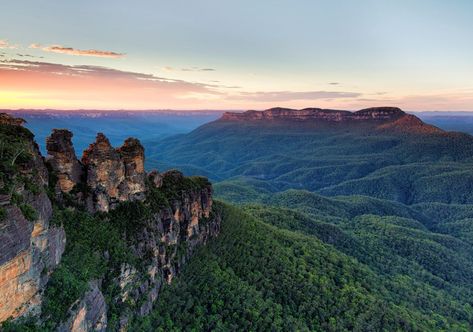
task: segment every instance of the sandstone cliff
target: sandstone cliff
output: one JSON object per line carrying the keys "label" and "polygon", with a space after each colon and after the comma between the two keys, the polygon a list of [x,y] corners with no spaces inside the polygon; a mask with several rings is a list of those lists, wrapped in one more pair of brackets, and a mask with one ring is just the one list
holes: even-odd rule
{"label": "sandstone cliff", "polygon": [[[150,189],[153,193],[167,192],[167,206],[153,211],[143,226],[131,237],[130,251],[143,262],[142,270],[145,274],[145,278],[134,266],[122,265],[117,281],[120,286],[120,294],[116,300],[118,305],[125,307],[131,302],[136,306],[135,311],[142,316],[147,314],[151,311],[153,302],[157,299],[160,289],[164,283],[170,283],[179,272],[183,265],[194,252],[197,246],[204,244],[211,238],[218,235],[220,228],[220,217],[212,214],[212,186],[204,179],[200,179],[201,183],[196,183],[197,179],[191,180],[185,177],[179,171],[169,171],[161,175],[163,181],[158,186]],[[120,329],[125,328],[130,317],[129,311],[121,309]]]}
{"label": "sandstone cliff", "polygon": [[25,129],[21,127],[23,121],[11,118],[8,122],[9,116],[2,114],[0,131],[1,149],[1,190],[3,198],[1,208],[3,212],[0,222],[0,322],[10,317],[16,317],[28,313],[36,313],[40,310],[42,292],[51,272],[59,263],[65,247],[65,233],[63,228],[50,225],[52,210],[51,202],[46,194],[44,187],[48,185],[48,173],[37,146],[33,141],[32,135]]}
{"label": "sandstone cliff", "polygon": [[47,139],[47,149],[50,156],[48,159],[58,178],[57,184],[58,184],[60,190],[64,192],[69,192],[80,182],[83,171],[81,165],[77,159],[73,145],[71,140],[73,135],[67,130],[62,130],[54,129],[51,135]]}
{"label": "sandstone cliff", "polygon": [[[24,135],[20,143],[11,144],[13,150],[4,155],[15,160],[15,167],[10,167],[11,160],[2,160],[0,204],[3,216],[0,222],[0,323],[8,318],[17,318],[32,315],[40,326],[59,331],[86,331],[125,330],[134,315],[148,315],[163,285],[171,282],[197,248],[219,233],[221,217],[213,211],[212,187],[207,179],[198,177],[188,178],[178,171],[159,172],[153,171],[147,174],[144,168],[144,150],[137,138],[128,138],[120,148],[113,148],[105,135],[99,133],[96,139],[83,154],[80,162],[76,156],[72,141],[72,133],[64,129],[54,130],[47,140],[48,160],[42,157],[29,131],[21,127],[22,121],[2,116],[1,139],[17,140],[17,133]],[[54,220],[55,226],[50,223],[54,205],[58,211],[73,211],[86,210],[95,223],[106,223],[118,233],[129,259],[117,262],[116,253],[105,250],[91,253],[101,260],[100,275],[89,281],[87,289],[71,302],[57,305],[65,306],[64,315],[41,314],[43,293],[48,297],[48,279],[54,280],[54,269],[66,259],[79,234],[69,240],[66,247],[66,231],[76,227],[71,220]],[[80,258],[74,257],[73,263],[80,274]],[[72,273],[69,258],[68,273]]]}
{"label": "sandstone cliff", "polygon": [[72,192],[76,200],[87,206],[90,212],[100,211],[106,212],[113,208],[120,202],[144,199],[146,174],[144,167],[144,149],[138,139],[128,138],[121,147],[116,149],[112,147],[108,139],[100,132],[95,141],[84,151],[81,162],[77,159],[71,140],[72,134],[69,130],[54,130],[47,140],[48,161],[57,177],[57,186],[59,191],[66,194]]}
{"label": "sandstone cliff", "polygon": [[336,124],[341,123],[345,124],[349,123],[356,124],[371,124],[374,129],[383,130],[391,129],[398,131],[414,131],[420,133],[442,133],[442,130],[433,126],[423,123],[420,119],[413,115],[408,114],[396,107],[373,107],[354,112],[339,110],[312,108],[307,108],[299,110],[284,108],[273,108],[262,111],[256,111],[252,110],[240,113],[234,112],[227,112],[222,115],[219,121],[251,121],[282,122],[286,121],[310,123],[327,123]]}

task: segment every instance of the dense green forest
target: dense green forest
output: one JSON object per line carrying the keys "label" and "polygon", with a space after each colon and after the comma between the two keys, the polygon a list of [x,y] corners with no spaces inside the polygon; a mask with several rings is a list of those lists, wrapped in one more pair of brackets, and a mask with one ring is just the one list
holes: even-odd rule
{"label": "dense green forest", "polygon": [[[372,132],[355,128],[272,127],[263,125],[223,123],[217,121],[203,126],[191,133],[160,142],[149,158],[149,164],[163,168],[175,166],[186,171],[210,176],[214,183],[214,212],[222,216],[221,235],[199,248],[172,283],[163,287],[149,315],[132,317],[129,327],[130,331],[472,331],[473,320],[473,137],[456,133],[425,135],[412,133],[401,135],[391,132]],[[57,206],[52,223],[65,225],[68,241],[62,263],[53,273],[45,291],[42,317],[46,322],[39,327],[34,320],[4,324],[5,331],[50,331],[67,315],[67,309],[84,292],[89,280],[102,279],[102,291],[109,305],[109,330],[115,329],[120,311],[136,309],[137,302],[114,307],[112,299],[116,294],[113,281],[123,261],[139,269],[142,262],[136,261],[127,249],[131,235],[149,216],[149,211],[168,206],[168,201],[184,188],[206,186],[202,178],[187,178],[183,183],[167,183],[159,190],[151,190],[149,199],[143,203],[124,203],[111,213],[91,215],[83,211]]]}
{"label": "dense green forest", "polygon": [[200,127],[191,133],[160,141],[149,149],[148,165],[162,169],[176,167],[190,174],[202,174],[217,182],[225,181],[219,185],[234,185],[228,192],[244,190],[250,199],[255,196],[254,190],[274,192],[290,189],[304,189],[330,196],[358,194],[398,201],[407,204],[433,202],[469,204],[473,203],[473,136],[452,132],[443,132],[428,134],[412,132],[380,131],[371,127],[346,124],[335,126],[313,126],[301,123],[264,123],[215,121]]}
{"label": "dense green forest", "polygon": [[189,134],[163,141],[154,147],[160,162],[150,161],[160,168],[179,166],[190,174],[201,173],[213,177],[216,196],[240,208],[222,204],[225,216],[221,237],[200,252],[176,283],[166,288],[153,314],[135,323],[137,328],[150,331],[157,326],[163,330],[359,330],[407,330],[468,331],[473,325],[473,225],[473,137],[459,133],[439,133],[431,134],[380,132],[354,127],[316,127],[292,124],[238,123],[218,121],[203,126]]}
{"label": "dense green forest", "polygon": [[[272,208],[254,205],[243,210],[222,204],[224,222],[221,236],[208,246],[202,248],[175,283],[165,289],[152,315],[136,321],[134,327],[138,330],[185,331],[202,330],[239,331],[243,330],[264,331],[271,330],[330,331],[351,330],[360,331],[403,330],[422,331],[431,330],[468,331],[473,321],[471,274],[472,250],[453,237],[430,234],[420,222],[406,217],[390,216],[361,215],[339,226],[321,221],[290,209]],[[340,218],[349,211],[340,209]],[[443,267],[438,267],[439,260],[443,262]],[[463,246],[463,252],[454,252]]]}

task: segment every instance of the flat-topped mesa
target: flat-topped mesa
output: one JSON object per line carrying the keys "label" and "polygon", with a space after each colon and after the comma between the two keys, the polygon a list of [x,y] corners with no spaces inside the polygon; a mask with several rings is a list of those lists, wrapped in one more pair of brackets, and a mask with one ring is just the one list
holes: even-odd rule
{"label": "flat-topped mesa", "polygon": [[48,154],[48,161],[58,177],[58,185],[60,190],[67,193],[71,191],[81,180],[83,172],[82,166],[77,159],[72,142],[73,135],[70,131],[63,129],[53,129],[53,131],[46,141],[46,146]]}
{"label": "flat-topped mesa", "polygon": [[312,108],[307,108],[299,110],[284,108],[273,108],[263,111],[247,111],[242,113],[228,112],[224,113],[221,120],[232,121],[270,120],[280,120],[299,121],[318,120],[334,122],[372,120],[394,120],[407,114],[400,109],[395,107],[377,107],[373,108],[369,108],[354,112],[339,110]]}
{"label": "flat-topped mesa", "polygon": [[144,149],[138,139],[128,138],[122,147],[114,149],[104,134],[100,133],[96,137],[96,142],[90,145],[83,153],[82,162],[86,168],[87,180],[87,185],[92,191],[93,197],[92,209],[96,211],[108,211],[119,202],[129,200],[139,200],[144,199],[145,185],[144,154]]}
{"label": "flat-topped mesa", "polygon": [[394,120],[406,115],[406,113],[399,108],[395,107],[375,107],[371,108],[368,108],[357,111],[352,114],[353,119],[358,120],[365,120],[369,119],[382,120]]}

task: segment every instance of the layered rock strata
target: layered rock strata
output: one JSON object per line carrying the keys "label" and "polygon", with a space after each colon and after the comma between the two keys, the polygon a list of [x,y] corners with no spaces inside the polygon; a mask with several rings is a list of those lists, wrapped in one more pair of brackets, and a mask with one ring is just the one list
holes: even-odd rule
{"label": "layered rock strata", "polygon": [[11,139],[22,143],[16,158],[8,161],[8,165],[16,165],[17,171],[7,174],[8,184],[2,181],[0,190],[4,193],[2,203],[3,216],[0,221],[0,322],[12,317],[16,317],[27,314],[35,314],[39,312],[41,303],[43,289],[48,280],[51,273],[59,263],[65,248],[66,238],[63,227],[51,225],[52,206],[44,188],[48,186],[48,172],[37,146],[34,142],[31,134],[21,127],[25,121],[11,118],[3,113],[0,117],[2,125],[13,126],[8,128],[8,132],[16,132],[17,137]]}
{"label": "layered rock strata", "polygon": [[72,142],[72,138],[73,134],[67,130],[54,129],[51,135],[47,138],[46,147],[49,155],[48,159],[58,178],[57,184],[58,184],[60,190],[67,193],[71,191],[81,180],[83,172],[82,166],[77,159]]}
{"label": "layered rock strata", "polygon": [[[2,189],[0,196],[0,207],[4,212],[4,218],[0,222],[0,323],[9,318],[16,318],[28,315],[40,317],[43,293],[51,273],[60,262],[65,249],[66,237],[63,227],[50,224],[53,212],[52,203],[46,193],[46,188],[55,191],[54,199],[58,206],[86,208],[90,212],[107,212],[119,206],[121,202],[131,202],[149,210],[146,219],[141,221],[131,234],[124,234],[130,254],[140,263],[139,267],[123,263],[118,270],[108,271],[103,277],[117,287],[119,295],[106,299],[101,280],[90,281],[88,290],[69,309],[67,318],[56,326],[58,331],[104,331],[108,329],[127,330],[131,318],[136,315],[145,315],[149,313],[163,285],[171,282],[198,247],[217,235],[220,230],[220,216],[213,212],[212,187],[206,178],[188,178],[178,171],[159,172],[153,171],[147,174],[144,168],[144,150],[138,139],[128,138],[120,148],[114,148],[103,134],[98,134],[95,142],[84,152],[81,161],[77,159],[72,142],[72,133],[66,130],[54,130],[47,140],[48,158],[45,162],[30,132],[21,127],[26,134],[29,157],[19,164],[16,176],[24,180],[14,184],[10,193]],[[109,304],[119,308],[118,326],[110,327]],[[0,125],[19,126],[24,122],[5,116]],[[0,178],[0,186],[12,185]],[[21,212],[27,204],[30,213]],[[102,256],[107,257],[110,253],[104,252]],[[21,203],[14,197],[22,197]]]}

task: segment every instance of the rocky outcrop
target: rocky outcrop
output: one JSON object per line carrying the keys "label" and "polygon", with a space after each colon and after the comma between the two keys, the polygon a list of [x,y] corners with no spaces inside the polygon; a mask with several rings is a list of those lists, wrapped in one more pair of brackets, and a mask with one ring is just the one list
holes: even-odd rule
{"label": "rocky outcrop", "polygon": [[[364,109],[354,112],[338,110],[314,108],[307,108],[299,110],[284,108],[273,108],[263,111],[256,111],[252,110],[240,113],[234,112],[227,112],[223,114],[219,121],[235,121],[256,122],[275,123],[296,122],[311,125],[332,125],[336,124],[353,125],[369,125],[371,129],[388,131],[395,131],[405,133],[427,134],[438,133],[445,133],[441,129],[427,124],[415,116],[404,112],[400,109],[396,107],[375,107]],[[366,126],[361,127],[366,129]]]}
{"label": "rocky outcrop", "polygon": [[69,319],[56,330],[59,332],[84,332],[91,331],[102,332],[106,331],[108,322],[107,317],[107,308],[105,299],[99,288],[99,284],[96,280],[89,283],[89,288],[81,300],[74,304],[69,314]]}
{"label": "rocky outcrop", "polygon": [[59,263],[65,248],[65,233],[63,228],[51,225],[52,205],[43,187],[48,185],[48,172],[37,146],[33,141],[32,135],[23,128],[17,126],[23,121],[10,121],[1,123],[10,126],[14,126],[17,136],[13,138],[13,142],[21,141],[21,151],[23,158],[15,159],[16,170],[8,174],[8,183],[2,183],[2,192],[8,187],[8,193],[3,201],[4,216],[0,221],[0,323],[10,317],[14,318],[27,313],[37,313],[40,309],[43,287],[47,282],[51,272]]}
{"label": "rocky outcrop", "polygon": [[11,115],[4,113],[0,113],[0,124],[16,126],[21,126],[26,122],[24,119],[12,117]]}
{"label": "rocky outcrop", "polygon": [[407,114],[397,107],[375,107],[360,110],[355,112],[328,109],[312,108],[307,108],[299,110],[284,108],[273,108],[262,111],[254,111],[252,110],[240,113],[234,112],[227,112],[223,114],[220,120],[225,121],[244,121],[267,120],[281,120],[304,121],[308,121],[312,120],[317,121],[342,122],[353,121],[376,121],[397,120]]}
{"label": "rocky outcrop", "polygon": [[119,192],[119,187],[125,178],[125,167],[120,155],[111,145],[108,139],[100,132],[96,137],[96,142],[90,145],[88,149],[83,152],[82,162],[85,166],[87,178],[87,186],[91,188],[93,195],[93,209],[100,211],[109,211],[110,207],[119,202],[120,197],[122,196]]}
{"label": "rocky outcrop", "polygon": [[[128,138],[120,148],[114,148],[103,134],[98,134],[96,141],[84,152],[81,163],[77,160],[72,143],[72,133],[66,130],[54,130],[47,141],[49,172],[31,134],[24,130],[29,158],[22,158],[14,174],[7,178],[0,176],[0,184],[4,187],[9,186],[9,190],[0,189],[0,207],[4,216],[0,223],[0,323],[10,317],[16,318],[29,314],[44,319],[39,313],[41,309],[42,295],[51,273],[60,262],[65,248],[66,236],[63,227],[50,224],[53,212],[52,203],[46,193],[45,187],[56,189],[54,201],[58,208],[86,207],[90,212],[102,211],[111,213],[100,214],[101,222],[112,221],[113,216],[122,216],[120,208],[135,208],[140,211],[146,211],[136,224],[120,230],[128,253],[133,256],[132,263],[112,264],[102,277],[107,286],[102,289],[101,280],[90,281],[88,290],[69,308],[67,318],[61,322],[53,322],[58,331],[104,331],[108,328],[126,330],[130,319],[136,315],[145,315],[149,313],[163,285],[171,282],[198,247],[220,232],[220,216],[213,213],[212,187],[206,178],[195,177],[189,178],[175,170],[162,173],[155,171],[146,174],[144,167],[144,150],[138,139]],[[106,261],[112,261],[113,253],[99,253]],[[121,308],[109,317],[110,309]],[[57,177],[57,184],[48,182]],[[22,180],[9,180],[17,177]]]}
{"label": "rocky outcrop", "polygon": [[121,183],[121,187],[119,189],[122,200],[128,200],[143,199],[145,190],[146,190],[145,183],[144,156],[144,149],[139,140],[134,138],[128,138],[121,147],[117,149],[117,150],[121,157],[125,167],[125,180]]}
{"label": "rocky outcrop", "polygon": [[[145,266],[146,278],[132,267],[124,264],[117,282],[120,286],[121,291],[120,296],[116,300],[118,305],[128,303],[140,303],[135,312],[142,316],[150,312],[163,284],[171,282],[181,269],[183,264],[190,258],[198,246],[206,243],[211,238],[217,236],[220,230],[220,216],[211,214],[213,202],[211,184],[204,179],[199,179],[199,183],[193,183],[176,170],[160,174],[157,186],[163,190],[172,190],[179,193],[169,200],[169,206],[156,211],[143,227],[135,234],[133,244],[130,249],[135,256],[146,262]],[[120,328],[125,329],[129,319],[129,313],[124,309],[120,321]],[[158,175],[154,172],[150,174],[150,179],[156,179]]]}
{"label": "rocky outcrop", "polygon": [[152,170],[148,175],[148,177],[150,181],[154,186],[155,188],[159,188],[162,186],[163,182],[163,178],[161,174],[155,170]]}
{"label": "rocky outcrop", "polygon": [[88,149],[84,151],[82,162],[85,168],[86,174],[86,182],[92,193],[92,204],[89,204],[89,210],[106,212],[113,208],[120,202],[131,200],[140,200],[144,199],[145,184],[144,155],[144,149],[140,144],[139,140],[131,138],[127,139],[122,147],[116,149],[112,147],[108,139],[101,132],[96,137],[96,142],[90,145]]}
{"label": "rocky outcrop", "polygon": [[81,165],[77,159],[72,142],[72,138],[73,134],[67,130],[54,129],[51,135],[47,138],[46,145],[49,157],[48,160],[50,163],[58,178],[57,184],[58,184],[60,190],[67,193],[71,191],[75,185],[76,185],[80,182],[83,171]]}

